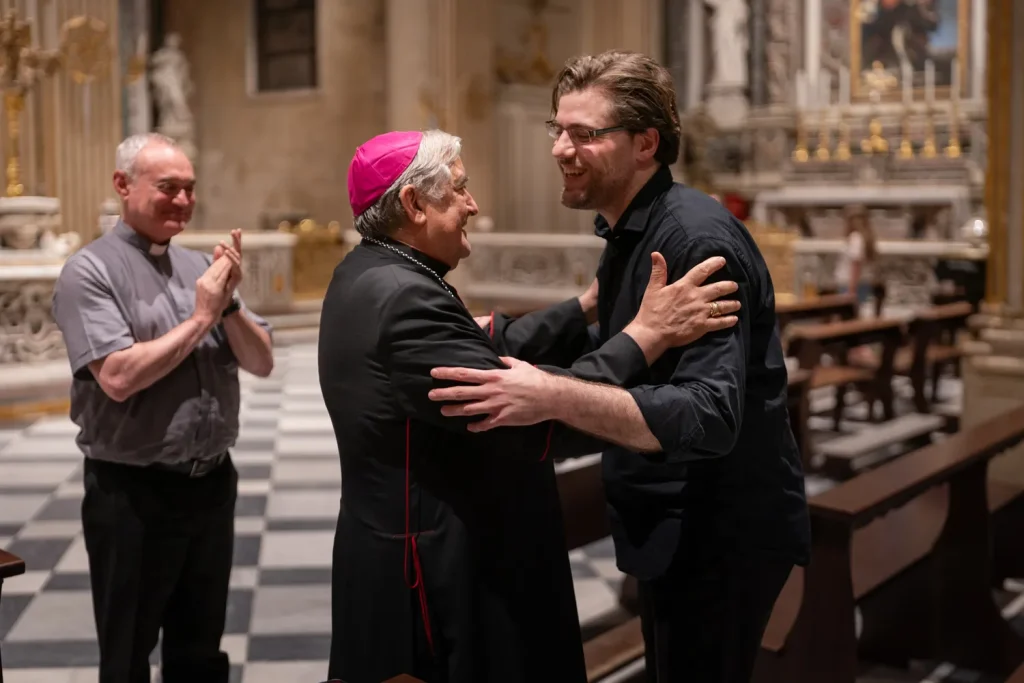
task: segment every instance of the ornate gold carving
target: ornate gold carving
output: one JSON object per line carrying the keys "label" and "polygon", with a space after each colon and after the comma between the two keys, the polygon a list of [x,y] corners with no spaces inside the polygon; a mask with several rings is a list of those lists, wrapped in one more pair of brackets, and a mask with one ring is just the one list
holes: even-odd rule
{"label": "ornate gold carving", "polygon": [[77,16],[67,21],[62,28],[61,37],[61,48],[64,58],[64,68],[77,84],[86,84],[103,76],[111,63],[112,55],[107,24],[97,18],[85,16]]}
{"label": "ornate gold carving", "polygon": [[62,65],[77,84],[85,84],[102,75],[104,65],[109,64],[111,52],[107,25],[98,19],[82,16],[69,19],[62,28],[60,50],[42,50],[30,47],[32,26],[27,22],[19,19],[17,10],[8,10],[0,22],[0,88],[4,93],[4,104],[8,122],[7,196],[21,196],[25,190],[21,182],[19,146],[20,142],[20,118],[25,98],[42,78],[52,76]]}
{"label": "ornate gold carving", "polygon": [[[304,219],[296,225],[285,221],[279,225],[279,231],[294,234],[298,238],[293,249],[293,300],[319,299],[323,297],[333,274],[334,269],[348,251],[342,236],[340,225],[337,221],[332,221],[326,226],[319,225],[311,219]],[[275,282],[275,291],[281,291],[278,286]]]}

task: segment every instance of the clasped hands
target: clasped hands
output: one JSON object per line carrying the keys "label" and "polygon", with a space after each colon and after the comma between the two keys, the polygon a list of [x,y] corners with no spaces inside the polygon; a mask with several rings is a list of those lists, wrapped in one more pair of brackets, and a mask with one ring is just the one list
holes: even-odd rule
{"label": "clasped hands", "polygon": [[213,263],[196,282],[196,315],[211,324],[219,322],[222,312],[226,309],[242,279],[242,248],[241,229],[231,230],[232,246],[222,241],[214,248]]}
{"label": "clasped hands", "polygon": [[[675,283],[667,284],[667,266],[663,256],[656,251],[652,256],[652,272],[638,314],[624,330],[637,342],[650,364],[670,348],[689,344],[708,333],[733,327],[738,321],[739,301],[720,299],[737,291],[737,284],[729,280],[704,285],[705,280],[727,264],[723,257],[712,257],[697,265]],[[461,385],[430,390],[430,400],[447,403],[441,407],[441,413],[448,417],[486,416],[466,427],[470,432],[480,432],[503,426],[524,426],[550,419],[556,411],[552,387],[557,378],[528,363],[509,357],[501,357],[508,369],[483,370],[453,367],[437,367],[430,372],[434,379],[461,382]],[[596,281],[580,299],[587,316],[591,294],[596,309]]]}

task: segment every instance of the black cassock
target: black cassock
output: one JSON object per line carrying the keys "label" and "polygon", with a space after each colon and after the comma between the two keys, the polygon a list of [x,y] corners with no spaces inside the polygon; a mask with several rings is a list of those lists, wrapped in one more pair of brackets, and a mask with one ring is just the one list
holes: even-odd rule
{"label": "black cassock", "polygon": [[510,355],[585,379],[623,385],[637,384],[648,372],[642,352],[627,335],[617,335],[598,350],[580,358],[590,342],[585,318],[575,299],[513,321],[501,318],[483,331],[455,295],[426,269],[445,275],[444,265],[406,246],[390,241],[390,248],[363,241],[337,267],[325,297],[320,324],[319,371],[322,392],[333,423],[341,457],[342,495],[333,556],[332,637],[329,676],[351,683],[377,683],[404,672],[432,683],[546,682],[569,683],[586,681],[580,630],[552,459],[601,451],[605,444],[552,423],[473,434],[466,430],[469,419],[444,417],[426,393],[441,383],[429,377],[432,367],[456,366],[486,369],[503,367],[498,355]]}

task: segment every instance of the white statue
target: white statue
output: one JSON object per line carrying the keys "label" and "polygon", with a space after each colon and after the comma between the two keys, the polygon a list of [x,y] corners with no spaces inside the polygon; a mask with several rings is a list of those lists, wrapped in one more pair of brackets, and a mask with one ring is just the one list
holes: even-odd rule
{"label": "white statue", "polygon": [[188,62],[180,48],[180,35],[172,33],[166,36],[164,45],[151,56],[151,81],[159,113],[159,131],[175,140],[183,147],[190,158],[194,158],[194,126],[193,117],[188,104],[188,99],[193,90]]}
{"label": "white statue", "polygon": [[748,44],[747,23],[749,10],[746,0],[705,0],[705,4],[715,12],[712,19],[714,42],[713,46],[714,66],[713,83],[744,86],[747,84],[747,56]]}

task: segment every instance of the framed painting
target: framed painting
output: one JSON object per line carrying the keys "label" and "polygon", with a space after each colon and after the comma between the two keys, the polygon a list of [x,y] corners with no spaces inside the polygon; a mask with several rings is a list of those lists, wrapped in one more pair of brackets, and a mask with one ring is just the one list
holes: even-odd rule
{"label": "framed painting", "polygon": [[[904,86],[903,82],[908,64],[915,101],[923,98],[928,63],[932,63],[934,95],[936,99],[948,98],[953,84],[957,80],[961,98],[967,90],[968,44],[971,0],[850,0],[850,65],[852,98],[865,99],[870,95],[869,82],[886,83],[883,99],[898,99]],[[958,78],[954,79],[952,70],[957,64]]]}

